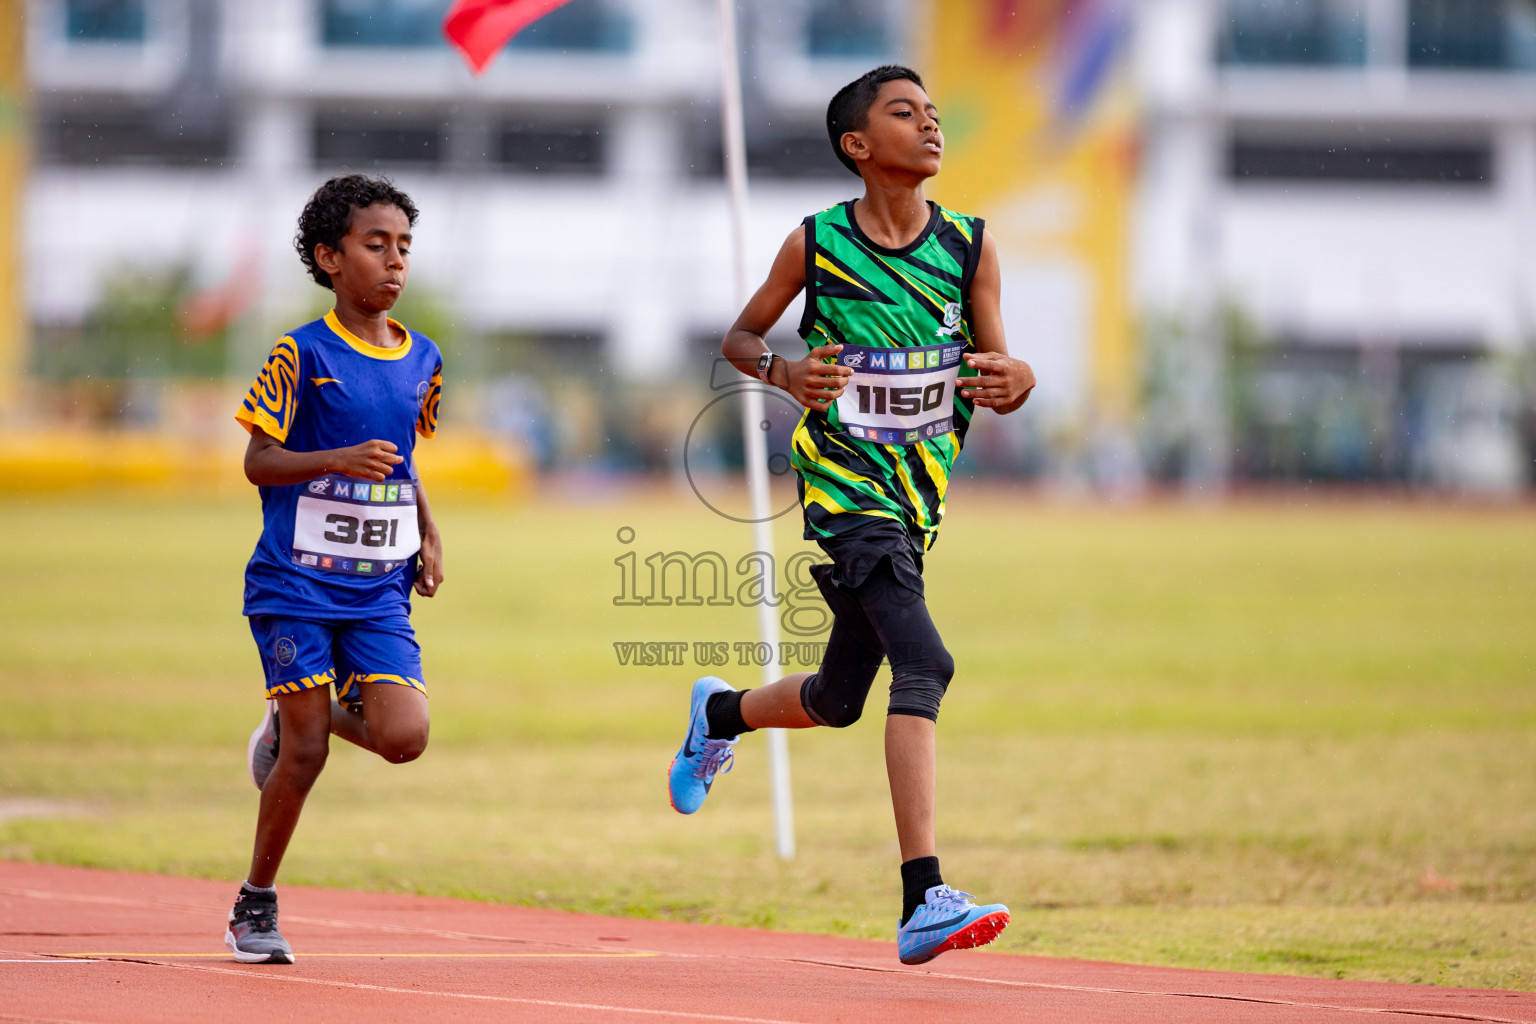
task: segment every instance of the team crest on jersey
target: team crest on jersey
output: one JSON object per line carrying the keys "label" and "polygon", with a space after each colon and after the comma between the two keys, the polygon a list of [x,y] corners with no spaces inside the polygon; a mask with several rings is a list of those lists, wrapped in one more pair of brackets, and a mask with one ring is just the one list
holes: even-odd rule
{"label": "team crest on jersey", "polygon": [[322,495],[326,494],[330,486],[331,481],[327,479],[319,479],[309,482],[308,489],[312,494]]}
{"label": "team crest on jersey", "polygon": [[418,407],[424,406],[428,396],[430,386],[427,381],[422,381],[418,383],[417,393]]}
{"label": "team crest on jersey", "polygon": [[961,304],[954,302],[949,302],[944,306],[943,320],[944,326],[937,331],[936,335],[942,337],[950,337],[959,331],[962,312]]}

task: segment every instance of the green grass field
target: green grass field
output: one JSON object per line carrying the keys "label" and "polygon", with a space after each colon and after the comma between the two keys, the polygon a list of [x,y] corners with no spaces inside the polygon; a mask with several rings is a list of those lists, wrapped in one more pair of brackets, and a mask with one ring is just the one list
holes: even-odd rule
{"label": "green grass field", "polygon": [[[1000,948],[1016,952],[1341,977],[1536,989],[1536,512],[1359,503],[1120,507],[1057,504],[978,488],[958,484],[943,537],[929,558],[930,604],[960,667],[940,724],[941,855],[950,882],[1016,909]],[[773,856],[764,744],[750,736],[702,813],[686,819],[669,810],[663,784],[696,667],[620,665],[615,642],[756,640],[754,615],[740,607],[620,607],[620,557],[654,552],[719,550],[731,565],[749,550],[748,529],[713,516],[690,496],[616,491],[584,502],[479,505],[436,494],[450,577],[437,601],[417,603],[434,716],[432,745],[420,762],[395,768],[340,743],[301,823],[283,881],[461,896],[600,912],[892,938],[898,905],[897,859],[880,750],[883,682],[856,727],[791,735],[800,856],[788,864]],[[260,711],[259,665],[240,611],[241,572],[260,525],[253,495],[220,503],[117,498],[8,500],[0,524],[15,543],[0,607],[0,856],[240,880],[246,867],[257,796],[244,774],[244,742]],[[716,669],[738,685],[758,685],[758,668]],[[807,547],[780,521],[780,555]]]}

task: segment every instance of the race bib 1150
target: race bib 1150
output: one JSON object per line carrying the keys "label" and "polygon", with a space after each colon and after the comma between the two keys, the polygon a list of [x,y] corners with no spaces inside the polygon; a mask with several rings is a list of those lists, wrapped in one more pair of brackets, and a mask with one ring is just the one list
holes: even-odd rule
{"label": "race bib 1150", "polygon": [[885,348],[845,345],[837,358],[838,364],[850,367],[855,372],[837,402],[838,415],[845,431],[856,438],[884,444],[911,444],[947,434],[953,430],[953,400],[965,342],[952,342],[933,346]]}
{"label": "race bib 1150", "polygon": [[399,568],[420,548],[414,483],[393,481],[375,483],[338,475],[328,475],[308,482],[298,501],[294,525],[293,562],[306,567],[355,575],[380,576]]}

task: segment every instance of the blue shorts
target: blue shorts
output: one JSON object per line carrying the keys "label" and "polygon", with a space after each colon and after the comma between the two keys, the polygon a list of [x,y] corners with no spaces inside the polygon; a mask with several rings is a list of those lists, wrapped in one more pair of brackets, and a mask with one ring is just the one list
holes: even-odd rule
{"label": "blue shorts", "polygon": [[264,669],[267,697],[335,684],[339,702],[350,708],[361,699],[361,683],[380,683],[409,686],[426,694],[422,679],[420,650],[409,618],[403,614],[374,620],[316,621],[254,614],[248,618]]}

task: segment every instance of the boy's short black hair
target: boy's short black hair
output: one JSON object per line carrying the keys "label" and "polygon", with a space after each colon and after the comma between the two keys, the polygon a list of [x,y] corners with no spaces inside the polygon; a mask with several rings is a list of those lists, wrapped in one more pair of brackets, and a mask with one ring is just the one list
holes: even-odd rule
{"label": "boy's short black hair", "polygon": [[876,68],[841,88],[830,101],[826,117],[828,135],[835,155],[854,175],[859,175],[857,163],[846,154],[841,145],[841,137],[848,132],[861,130],[868,125],[868,114],[883,84],[897,80],[910,80],[920,88],[926,88],[918,74],[910,68],[899,65],[885,65]]}
{"label": "boy's short black hair", "polygon": [[317,265],[314,255],[315,245],[322,244],[337,249],[350,228],[353,209],[366,207],[379,203],[394,205],[405,214],[412,226],[419,212],[409,196],[397,189],[389,179],[361,174],[351,174],[332,178],[319,187],[308,201],[300,217],[295,245],[306,268],[314,280],[323,287],[334,289],[329,275]]}

